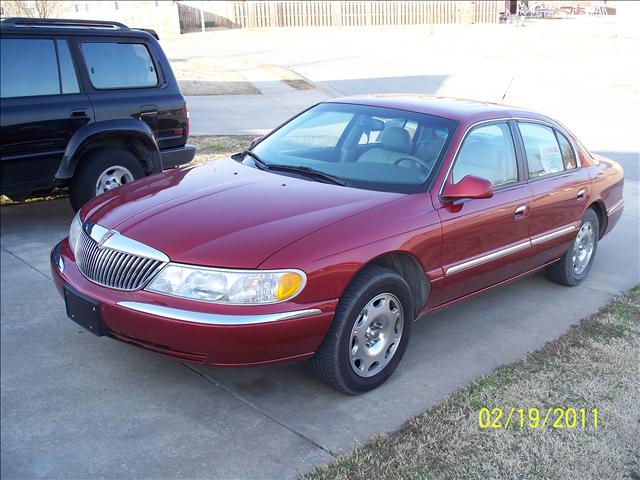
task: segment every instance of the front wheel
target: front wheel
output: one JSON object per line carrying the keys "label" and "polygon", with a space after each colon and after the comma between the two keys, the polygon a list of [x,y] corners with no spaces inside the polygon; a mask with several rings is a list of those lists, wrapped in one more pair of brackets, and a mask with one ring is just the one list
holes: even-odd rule
{"label": "front wheel", "polygon": [[550,279],[555,282],[567,286],[573,286],[577,285],[585,279],[592,265],[597,249],[599,233],[599,220],[598,216],[593,209],[588,209],[585,214],[582,220],[577,234],[575,240],[559,261],[552,265],[547,270],[547,274]]}
{"label": "front wheel", "polygon": [[410,289],[404,278],[394,271],[377,265],[370,265],[357,275],[340,299],[332,325],[323,342],[310,363],[315,374],[323,381],[337,390],[352,394],[373,389],[388,379],[397,367],[403,355],[410,337],[414,308]]}

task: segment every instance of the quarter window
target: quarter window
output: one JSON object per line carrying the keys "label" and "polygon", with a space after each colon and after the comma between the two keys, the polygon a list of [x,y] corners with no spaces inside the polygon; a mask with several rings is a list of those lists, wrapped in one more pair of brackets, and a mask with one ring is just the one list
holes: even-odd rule
{"label": "quarter window", "polygon": [[556,130],[556,135],[560,148],[563,160],[565,170],[577,168],[577,162],[574,149],[570,143],[564,135],[557,131]]}
{"label": "quarter window", "polygon": [[543,125],[531,123],[518,123],[525,149],[529,174],[530,177],[537,177],[564,171],[564,165],[562,153],[554,132],[552,128]]}
{"label": "quarter window", "polygon": [[517,164],[515,150],[511,133],[507,123],[498,123],[477,127],[470,132],[465,139],[456,160],[452,173],[452,183],[457,183],[467,175],[471,175],[490,180],[496,187],[518,181]]}
{"label": "quarter window", "polygon": [[53,40],[47,39],[17,39],[5,38],[0,43],[0,94],[1,98],[23,97],[60,94],[60,82],[55,48]]}
{"label": "quarter window", "polygon": [[156,70],[148,50],[144,44],[137,43],[87,42],[82,44],[82,51],[92,85],[98,89],[120,89],[129,88],[152,87],[158,85],[158,78]]}

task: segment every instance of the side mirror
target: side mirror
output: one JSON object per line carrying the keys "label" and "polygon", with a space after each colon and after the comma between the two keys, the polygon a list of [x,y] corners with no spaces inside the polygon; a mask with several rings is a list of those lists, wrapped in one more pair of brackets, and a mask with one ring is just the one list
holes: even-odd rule
{"label": "side mirror", "polygon": [[249,149],[251,149],[259,143],[261,142],[264,137],[265,136],[260,136],[253,139],[250,144]]}
{"label": "side mirror", "polygon": [[456,184],[450,183],[446,184],[442,192],[442,197],[447,200],[479,199],[486,198],[490,198],[494,195],[493,184],[489,180],[471,175],[467,175]]}

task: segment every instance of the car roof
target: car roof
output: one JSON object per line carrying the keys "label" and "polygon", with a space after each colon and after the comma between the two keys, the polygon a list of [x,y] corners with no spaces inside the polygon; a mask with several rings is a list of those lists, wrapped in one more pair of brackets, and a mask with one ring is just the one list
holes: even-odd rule
{"label": "car roof", "polygon": [[474,122],[494,118],[525,118],[542,120],[555,123],[552,119],[533,111],[525,109],[494,103],[474,100],[418,94],[376,94],[374,95],[350,96],[327,100],[326,103],[345,103],[389,108],[439,116],[463,122]]}
{"label": "car roof", "polygon": [[131,28],[121,23],[112,21],[92,20],[34,18],[13,17],[0,20],[0,32],[4,34],[32,35],[36,34],[53,35],[103,36],[150,37],[159,38],[155,31],[148,29],[139,29]]}

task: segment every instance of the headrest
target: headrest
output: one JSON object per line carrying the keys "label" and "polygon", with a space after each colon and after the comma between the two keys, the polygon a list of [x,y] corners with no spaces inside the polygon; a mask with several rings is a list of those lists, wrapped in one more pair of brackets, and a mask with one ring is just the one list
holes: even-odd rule
{"label": "headrest", "polygon": [[412,148],[411,139],[409,132],[403,128],[397,127],[390,127],[382,132],[381,139],[382,148],[402,153],[409,154]]}

